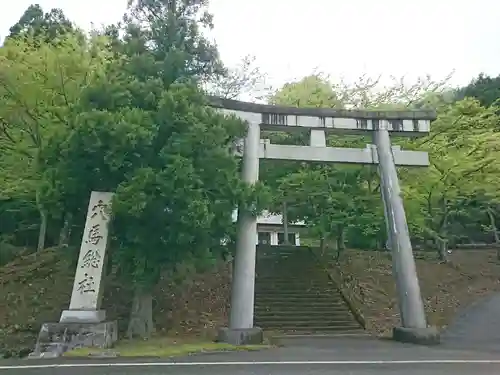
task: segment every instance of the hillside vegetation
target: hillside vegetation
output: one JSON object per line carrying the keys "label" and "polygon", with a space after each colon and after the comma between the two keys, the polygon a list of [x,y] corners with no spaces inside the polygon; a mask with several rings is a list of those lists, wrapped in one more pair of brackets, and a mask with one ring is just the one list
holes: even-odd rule
{"label": "hillside vegetation", "polygon": [[[48,249],[40,253],[23,256],[0,268],[0,353],[27,354],[33,350],[41,325],[46,322],[58,322],[62,311],[68,308],[74,279],[74,261],[60,250]],[[153,312],[156,323],[156,334],[182,337],[201,336],[213,339],[215,333],[214,328],[227,324],[230,280],[230,263],[221,262],[206,272],[196,272],[188,267],[179,267],[175,276],[163,274],[153,292],[154,299]],[[121,338],[126,336],[131,301],[130,296],[131,290],[118,279],[112,270],[106,278],[106,286],[103,305],[109,319],[118,319]]]}
{"label": "hillside vegetation", "polygon": [[[491,293],[500,291],[500,263],[497,259],[496,250],[460,250],[451,252],[448,263],[440,263],[435,261],[435,255],[422,252],[416,252],[416,262],[422,295],[429,324],[442,328],[446,326],[461,309]],[[361,311],[367,322],[367,328],[371,333],[385,335],[390,334],[391,329],[400,324],[400,319],[394,279],[392,275],[392,265],[391,260],[387,253],[378,251],[374,252],[349,250],[339,261],[334,263],[336,267],[340,267],[345,281],[344,287],[353,292],[355,305]]]}

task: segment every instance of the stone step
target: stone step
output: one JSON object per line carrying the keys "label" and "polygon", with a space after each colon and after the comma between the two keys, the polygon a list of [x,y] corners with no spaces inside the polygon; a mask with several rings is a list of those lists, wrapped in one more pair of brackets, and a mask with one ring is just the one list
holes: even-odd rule
{"label": "stone step", "polygon": [[261,261],[257,260],[256,266],[262,268],[280,268],[292,266],[302,268],[315,268],[319,267],[319,264],[309,259],[301,258],[287,259],[279,258],[281,259]]}
{"label": "stone step", "polygon": [[280,262],[291,262],[295,261],[300,260],[313,263],[317,263],[317,259],[311,255],[305,254],[267,254],[265,255],[257,256],[256,259],[258,263],[262,263],[269,262],[267,263]]}
{"label": "stone step", "polygon": [[279,284],[259,283],[255,283],[255,291],[296,291],[305,292],[309,291],[314,292],[318,292],[325,291],[329,293],[334,293],[338,294],[339,292],[338,288],[334,285],[325,283],[316,283],[315,285],[307,284],[299,284],[295,285],[291,284]]}
{"label": "stone step", "polygon": [[257,267],[256,272],[257,277],[259,276],[267,278],[272,278],[292,280],[299,279],[299,280],[304,279],[302,280],[314,279],[318,277],[322,278],[329,275],[327,271],[321,268],[317,267],[303,268],[299,268],[292,273],[290,270],[294,268],[287,266],[275,269],[269,269],[262,267]]}
{"label": "stone step", "polygon": [[256,258],[257,263],[261,264],[286,263],[292,263],[290,264],[296,263],[300,261],[310,264],[319,264],[316,258],[310,256],[304,255],[284,255],[282,256],[268,255],[264,257]]}
{"label": "stone step", "polygon": [[257,261],[256,265],[257,269],[262,268],[276,268],[291,267],[289,266],[296,267],[301,269],[308,268],[319,268],[318,263],[305,259],[298,259],[288,260],[281,259],[274,261]]}
{"label": "stone step", "polygon": [[314,293],[315,292],[325,292],[339,294],[339,289],[333,284],[324,283],[306,284],[298,284],[294,285],[290,283],[286,284],[285,283],[281,284],[277,283],[278,284],[262,283],[255,283],[255,291],[260,291],[264,292],[269,291],[271,292],[276,291],[284,291],[282,292],[291,291],[296,291],[305,292],[309,291]]}
{"label": "stone step", "polygon": [[318,259],[308,254],[267,254],[265,255],[257,256],[255,260],[259,263],[287,262],[294,262],[300,260],[310,263],[318,263]]}
{"label": "stone step", "polygon": [[354,319],[348,309],[325,309],[320,311],[322,312],[315,315],[307,315],[303,312],[304,308],[301,308],[299,313],[293,314],[289,314],[291,308],[286,309],[282,309],[270,307],[268,308],[254,309],[254,315],[256,319],[266,318],[273,319],[281,319],[281,318],[289,320],[296,317],[296,320],[319,320],[319,321],[335,319],[342,318]]}
{"label": "stone step", "polygon": [[[322,336],[329,336],[329,338],[336,336],[358,336],[362,335],[365,336],[364,331],[356,328],[348,329],[333,328],[329,327],[320,328],[313,330],[301,329],[295,330],[292,328],[288,328],[284,327],[279,330],[274,330],[280,332],[280,338],[276,339],[273,339],[273,341],[281,345],[285,345],[290,343],[289,339],[287,339],[287,336],[291,336],[293,340],[298,340],[297,338],[299,337],[303,339],[305,337],[309,337],[316,338]],[[265,328],[270,331],[270,328]]]}
{"label": "stone step", "polygon": [[315,255],[309,252],[305,251],[299,251],[295,252],[291,251],[284,251],[280,252],[274,251],[268,251],[270,252],[265,252],[257,253],[256,256],[257,259],[278,258],[284,258],[301,257],[313,259],[318,259]]}
{"label": "stone step", "polygon": [[256,311],[255,315],[255,319],[264,320],[281,320],[285,321],[296,320],[303,320],[307,319],[322,320],[320,321],[326,320],[351,319],[350,312],[346,309],[347,310],[329,310],[317,311],[291,310],[285,311],[263,310]]}
{"label": "stone step", "polygon": [[334,300],[342,300],[339,293],[329,293],[325,292],[321,293],[304,293],[300,291],[282,291],[280,292],[265,292],[256,293],[255,298],[262,300],[277,300],[296,301],[319,300],[329,301]]}
{"label": "stone step", "polygon": [[341,299],[342,297],[336,289],[329,289],[325,288],[319,289],[297,289],[299,288],[291,289],[269,289],[255,288],[255,295],[258,297],[275,297],[279,298],[284,297],[289,297],[320,298],[330,298]]}
{"label": "stone step", "polygon": [[344,337],[362,337],[364,338],[371,337],[369,333],[365,330],[361,328],[353,328],[349,329],[343,330],[336,329],[332,331],[327,330],[323,332],[315,332],[299,330],[298,331],[288,330],[279,330],[270,338],[272,342],[282,345],[287,343],[291,343],[300,342],[306,340],[314,339],[315,341],[323,339],[330,340],[333,338]]}
{"label": "stone step", "polygon": [[266,254],[258,254],[256,257],[257,260],[281,259],[306,259],[310,260],[317,261],[317,258],[312,255],[308,253],[296,253],[298,254],[292,253],[270,253]]}
{"label": "stone step", "polygon": [[304,278],[302,279],[297,278],[291,279],[270,277],[264,278],[258,276],[255,280],[255,285],[264,286],[292,287],[300,287],[309,286],[313,287],[330,286],[336,286],[337,284],[327,277],[319,278],[318,277],[309,279]]}
{"label": "stone step", "polygon": [[337,289],[337,284],[329,279],[325,278],[326,279],[292,279],[288,280],[284,279],[274,279],[270,278],[266,279],[258,278],[255,281],[255,287],[261,287],[291,289],[318,288],[324,288]]}
{"label": "stone step", "polygon": [[331,279],[328,273],[321,271],[317,271],[313,274],[310,274],[309,277],[305,275],[299,275],[291,277],[290,274],[270,273],[257,272],[255,282],[275,283],[279,283],[288,285],[290,284],[294,285],[299,284],[315,284],[334,283]]}
{"label": "stone step", "polygon": [[257,249],[257,253],[308,253],[313,253],[310,248],[300,247],[284,247],[280,245],[278,246],[273,246],[266,248],[259,248]]}
{"label": "stone step", "polygon": [[298,284],[311,283],[315,284],[322,283],[333,282],[328,273],[322,270],[316,270],[312,271],[307,271],[307,273],[297,272],[293,273],[277,272],[269,272],[257,271],[255,282],[263,282],[272,284],[276,283],[287,284]]}
{"label": "stone step", "polygon": [[302,253],[313,254],[313,252],[309,249],[305,248],[291,247],[286,248],[286,247],[277,246],[273,246],[265,249],[261,249],[263,248],[257,250],[257,254],[274,254],[274,253],[278,254],[287,253],[298,254]]}
{"label": "stone step", "polygon": [[321,302],[344,302],[344,301],[339,293],[325,293],[321,294],[289,292],[273,293],[268,293],[257,292],[255,295],[255,301],[288,302],[292,303],[307,302],[312,302],[316,301]]}
{"label": "stone step", "polygon": [[306,284],[280,284],[256,283],[255,290],[263,293],[266,292],[274,293],[287,292],[296,292],[307,293],[307,292],[315,294],[316,293],[327,293],[331,294],[333,293],[338,294],[339,292],[335,285],[326,283]]}
{"label": "stone step", "polygon": [[296,301],[291,303],[288,301],[276,301],[268,300],[262,299],[264,300],[255,300],[255,311],[286,311],[292,309],[303,310],[301,309],[336,311],[348,311],[347,307],[343,301]]}
{"label": "stone step", "polygon": [[300,330],[305,331],[303,330],[314,332],[328,330],[341,330],[343,331],[348,330],[361,329],[360,325],[357,322],[349,320],[339,321],[258,321],[256,318],[255,322],[255,326],[266,329],[270,329],[282,331],[287,330],[293,330],[297,331]]}
{"label": "stone step", "polygon": [[256,274],[256,281],[275,282],[289,283],[320,282],[330,282],[331,280],[329,273],[324,270],[320,269],[315,269],[310,271],[297,273],[288,273],[288,270],[278,272],[261,270],[257,269]]}
{"label": "stone step", "polygon": [[314,266],[306,267],[299,265],[295,266],[285,265],[270,266],[266,265],[261,267],[258,266],[256,269],[256,274],[264,274],[268,276],[275,276],[286,277],[290,279],[299,278],[304,278],[311,277],[315,275],[315,273],[323,273],[327,274],[324,269]]}
{"label": "stone step", "polygon": [[258,258],[256,258],[256,264],[281,264],[283,263],[296,264],[299,262],[303,262],[309,264],[318,264],[317,260],[311,257],[305,256],[299,255],[301,256],[294,255],[289,256],[269,256]]}
{"label": "stone step", "polygon": [[301,310],[299,309],[309,310],[313,308],[320,310],[326,310],[347,308],[347,306],[343,300],[337,299],[322,300],[312,301],[308,300],[294,301],[291,302],[287,300],[259,298],[255,300],[255,307],[258,308],[272,309],[281,310],[285,307],[289,307],[295,310]]}
{"label": "stone step", "polygon": [[[259,305],[254,307],[254,312],[255,316],[279,316],[277,317],[285,316],[310,317],[316,319],[316,318],[344,316],[350,316],[351,314],[350,310],[345,306],[326,306],[318,308],[317,307],[313,308],[319,312],[315,315],[311,314],[307,314],[307,306],[293,306]],[[299,311],[295,314],[289,313],[295,310]]]}
{"label": "stone step", "polygon": [[344,301],[340,300],[333,299],[321,300],[307,300],[303,299],[301,300],[279,299],[270,299],[265,297],[263,298],[259,298],[255,300],[255,307],[261,308],[269,310],[275,309],[277,310],[281,310],[285,307],[292,309],[321,309],[321,308],[333,310],[337,310],[348,309]]}
{"label": "stone step", "polygon": [[310,254],[306,253],[299,253],[295,254],[291,253],[269,253],[267,254],[257,254],[256,258],[258,262],[260,260],[265,261],[269,259],[292,259],[299,258],[315,260],[317,259]]}
{"label": "stone step", "polygon": [[282,292],[280,293],[257,293],[255,299],[261,301],[265,300],[288,301],[342,301],[341,297],[337,295],[333,294],[325,293],[310,293],[290,292],[286,293]]}
{"label": "stone step", "polygon": [[343,333],[362,332],[362,328],[356,321],[341,296],[336,284],[332,281],[324,267],[317,257],[306,248],[299,249],[278,247],[272,248],[267,247],[259,249],[257,256],[257,264],[255,286],[255,306],[254,310],[256,325],[265,329],[300,335]]}
{"label": "stone step", "polygon": [[264,317],[255,316],[254,322],[256,326],[263,327],[274,327],[279,329],[279,327],[294,327],[297,329],[307,328],[320,326],[351,327],[361,327],[356,321],[352,319],[348,316],[341,316],[328,319],[319,318],[315,319],[314,318],[310,319],[297,317],[287,319],[283,319]]}

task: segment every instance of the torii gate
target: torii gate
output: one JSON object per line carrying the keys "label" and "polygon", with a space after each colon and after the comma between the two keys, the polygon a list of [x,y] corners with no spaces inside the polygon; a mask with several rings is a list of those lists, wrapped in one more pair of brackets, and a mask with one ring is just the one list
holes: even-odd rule
{"label": "torii gate", "polygon": [[[440,339],[436,329],[427,325],[399,183],[395,165],[422,167],[429,166],[428,152],[403,150],[398,146],[391,146],[390,134],[408,137],[425,136],[430,132],[430,122],[436,119],[435,111],[377,111],[298,108],[251,103],[214,97],[209,97],[209,104],[227,114],[233,114],[246,121],[248,127],[241,155],[243,159],[242,179],[249,184],[254,184],[259,179],[259,159],[289,160],[357,164],[378,164],[381,182],[381,190],[390,247],[392,252],[393,270],[397,288],[402,327],[394,327],[394,338],[403,341],[435,343]],[[249,212],[238,210],[238,232],[233,273],[229,327],[220,329],[219,340],[238,345],[262,341],[262,330],[254,325],[254,298],[256,255],[256,245],[255,238],[257,218]],[[287,131],[310,130],[310,146],[304,146],[271,144],[269,140],[260,139],[260,130]],[[373,143],[363,149],[326,147],[326,133],[363,135],[372,134]]]}

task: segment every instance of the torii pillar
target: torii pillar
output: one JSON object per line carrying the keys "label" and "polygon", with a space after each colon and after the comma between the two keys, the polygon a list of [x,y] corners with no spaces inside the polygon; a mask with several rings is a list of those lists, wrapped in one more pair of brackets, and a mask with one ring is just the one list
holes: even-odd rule
{"label": "torii pillar", "polygon": [[[236,253],[234,260],[231,290],[231,306],[229,320],[229,327],[222,328],[219,332],[218,341],[226,342],[234,345],[259,344],[263,342],[263,333],[262,329],[254,326],[255,271],[256,265],[256,246],[257,218],[252,212],[241,209],[238,209]],[[258,181],[259,175],[260,131],[260,126],[258,122],[248,122],[247,133],[244,142],[242,166],[242,178],[245,183],[252,185]]]}

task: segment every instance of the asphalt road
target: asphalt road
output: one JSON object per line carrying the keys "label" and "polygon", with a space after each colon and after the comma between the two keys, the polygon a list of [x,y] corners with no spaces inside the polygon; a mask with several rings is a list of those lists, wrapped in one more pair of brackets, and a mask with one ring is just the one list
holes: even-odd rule
{"label": "asphalt road", "polygon": [[443,346],[450,349],[473,350],[489,351],[498,353],[500,359],[500,294],[495,294],[482,299],[461,311],[442,334],[441,338]]}
{"label": "asphalt road", "polygon": [[163,374],[174,375],[284,375],[305,374],[332,375],[339,374],[362,375],[402,374],[409,375],[417,374],[470,375],[500,374],[500,354],[438,347],[433,348],[395,343],[368,338],[317,338],[286,341],[283,347],[254,352],[225,353],[196,355],[167,362],[137,360],[61,360],[54,362],[50,360],[29,360],[14,362],[0,362],[0,374],[13,375],[158,375]]}
{"label": "asphalt road", "polygon": [[428,347],[404,344],[364,337],[311,338],[291,339],[283,342],[283,347],[255,352],[240,352],[196,355],[177,359],[173,361],[146,360],[142,359],[75,360],[61,359],[55,361],[47,360],[0,361],[0,375],[164,375],[300,375],[334,375],[338,374],[361,375],[385,375],[389,374],[420,375],[473,375],[500,374],[500,293],[483,300],[471,306],[458,315],[442,336],[442,344],[437,347]]}
{"label": "asphalt road", "polygon": [[231,375],[310,375],[334,375],[338,374],[361,375],[382,375],[388,374],[423,375],[427,374],[460,375],[496,375],[500,373],[500,363],[494,364],[465,363],[445,364],[414,363],[410,364],[386,363],[388,364],[276,364],[270,365],[262,364],[240,365],[216,365],[174,366],[147,366],[125,367],[107,367],[91,368],[87,367],[75,368],[41,369],[0,370],[1,373],[31,375],[110,375]]}

